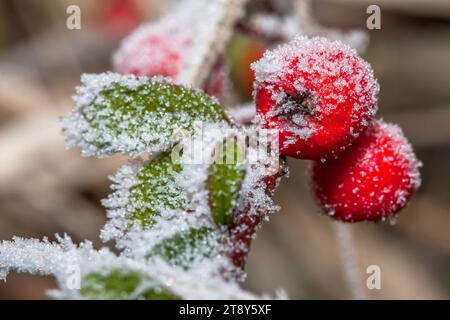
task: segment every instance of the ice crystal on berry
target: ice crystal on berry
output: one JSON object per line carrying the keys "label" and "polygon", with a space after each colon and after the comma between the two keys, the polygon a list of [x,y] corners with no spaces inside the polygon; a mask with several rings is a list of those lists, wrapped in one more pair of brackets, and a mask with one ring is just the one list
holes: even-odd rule
{"label": "ice crystal on berry", "polygon": [[329,160],[324,163],[316,162],[313,167],[313,182],[316,195],[325,211],[334,213],[333,218],[346,221],[381,220],[393,215],[406,205],[413,193],[420,186],[420,179],[419,168],[422,164],[417,159],[410,144],[407,140],[398,126],[378,120],[346,151],[337,159]]}
{"label": "ice crystal on berry", "polygon": [[280,143],[284,154],[299,158],[317,159],[335,156],[344,150],[365,128],[377,110],[377,96],[379,88],[370,66],[357,55],[356,51],[338,41],[330,41],[324,38],[312,38],[298,37],[289,43],[281,46],[272,51],[267,51],[262,59],[251,65],[256,74],[255,96],[258,113],[262,125],[268,128],[280,128]]}

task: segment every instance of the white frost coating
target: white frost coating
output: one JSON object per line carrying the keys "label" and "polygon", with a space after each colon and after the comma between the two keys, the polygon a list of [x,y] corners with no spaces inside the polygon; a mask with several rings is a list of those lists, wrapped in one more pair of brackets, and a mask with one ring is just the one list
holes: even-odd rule
{"label": "white frost coating", "polygon": [[[210,228],[215,230],[216,226],[213,221],[208,200],[208,190],[207,186],[208,170],[213,160],[214,149],[223,142],[225,138],[232,136],[241,137],[238,141],[245,142],[244,136],[253,135],[250,146],[246,149],[247,159],[253,159],[251,163],[245,163],[246,175],[241,189],[239,202],[237,206],[243,214],[260,214],[261,210],[267,213],[277,211],[279,208],[273,204],[271,197],[266,194],[264,184],[260,182],[264,177],[273,173],[268,171],[266,164],[273,164],[278,162],[278,155],[273,159],[256,148],[256,137],[253,132],[232,128],[227,123],[205,124],[200,122],[195,124],[194,134],[186,136],[180,142],[183,152],[180,160],[175,150],[172,161],[181,161],[181,172],[175,174],[175,180],[166,183],[168,188],[174,188],[173,183],[182,188],[186,193],[186,206],[175,210],[161,207],[158,215],[153,217],[155,222],[150,228],[144,230],[139,222],[130,222],[130,217],[136,208],[140,208],[143,204],[130,200],[130,191],[138,182],[135,176],[145,162],[135,160],[132,164],[121,167],[116,175],[112,179],[114,183],[112,187],[114,191],[103,203],[107,209],[109,220],[102,231],[101,236],[104,241],[114,239],[118,248],[128,257],[138,259],[145,258],[154,246],[175,235],[191,229]],[[211,263],[215,261],[221,266],[214,270],[227,270],[231,273],[236,270],[226,264],[220,254],[221,246],[217,246],[216,251],[211,258],[204,260],[200,252],[197,253],[200,258],[198,263],[194,262],[197,268],[205,263]],[[236,246],[242,245],[237,242]],[[244,208],[248,209],[245,213]]]}
{"label": "white frost coating", "polygon": [[[239,146],[245,155],[244,163],[245,167],[245,177],[240,192],[240,199],[237,204],[243,209],[245,206],[250,204],[249,213],[252,214],[258,209],[264,208],[267,213],[279,210],[278,206],[274,205],[270,196],[268,196],[264,190],[264,184],[260,182],[264,177],[274,174],[268,165],[274,165],[278,164],[278,154],[268,154],[264,152],[262,147],[258,148],[256,143],[264,143],[262,139],[258,139],[255,128],[243,129],[230,128],[224,125],[209,125],[200,129],[194,137],[195,138],[184,142],[184,151],[183,155],[188,157],[182,161],[189,162],[189,155],[194,155],[203,159],[202,163],[193,164],[187,163],[183,163],[183,168],[179,177],[180,179],[179,184],[188,192],[190,203],[196,213],[204,215],[210,219],[210,208],[208,202],[208,193],[206,184],[208,176],[208,170],[212,161],[214,160],[211,156],[215,148],[222,143],[224,138],[235,136]],[[246,137],[249,138],[249,145],[245,144]]]}
{"label": "white frost coating", "polygon": [[[216,59],[219,53],[222,52],[227,40],[230,36],[233,27],[238,18],[243,14],[243,8],[248,0],[218,0],[214,1],[208,0],[193,0],[190,5],[197,15],[191,17],[191,22],[194,27],[195,41],[186,54],[187,67],[182,70],[177,80],[181,83],[188,83],[198,87],[206,78],[209,71]],[[201,17],[197,16],[201,13]]]}
{"label": "white frost coating", "polygon": [[[76,93],[74,97],[75,106],[70,115],[61,119],[64,135],[65,133],[68,148],[72,148],[76,146],[80,146],[83,156],[90,156],[94,155],[100,157],[111,154],[115,152],[121,152],[134,154],[138,150],[144,150],[148,148],[150,152],[157,152],[165,147],[166,142],[164,141],[147,146],[144,141],[150,141],[153,137],[145,137],[145,132],[142,133],[141,139],[133,138],[126,134],[116,137],[110,136],[106,121],[98,123],[98,128],[93,128],[86,119],[85,116],[91,117],[108,116],[113,112],[111,106],[109,106],[101,110],[90,111],[84,116],[82,113],[89,105],[95,101],[99,103],[103,102],[102,98],[99,96],[100,92],[112,88],[115,84],[119,84],[124,87],[133,90],[146,83],[171,83],[170,78],[156,77],[139,77],[127,75],[122,75],[110,72],[106,72],[101,74],[83,74],[81,78],[81,85],[76,88]],[[135,120],[131,118],[127,119],[125,117],[120,124],[120,128],[124,128],[133,124]],[[108,145],[98,146],[96,141],[101,141]],[[163,118],[159,123],[163,123]],[[148,118],[149,122],[153,119]]]}
{"label": "white frost coating", "polygon": [[[103,241],[116,240],[123,240],[118,242],[119,248],[126,248],[131,247],[136,249],[132,242],[137,239],[127,240],[121,238],[131,237],[131,233],[135,233],[134,238],[141,237],[142,227],[138,219],[133,219],[133,215],[137,212],[152,212],[155,216],[156,225],[152,227],[152,235],[148,236],[149,241],[146,245],[148,250],[153,245],[155,241],[159,241],[163,238],[155,231],[160,230],[164,235],[169,236],[190,226],[186,223],[182,226],[175,223],[175,220],[180,219],[185,216],[185,208],[173,209],[166,207],[164,203],[156,203],[137,198],[132,193],[133,188],[139,185],[145,184],[144,187],[149,188],[154,192],[158,192],[167,193],[169,198],[172,193],[180,193],[180,197],[184,198],[183,192],[176,182],[166,177],[159,177],[163,190],[157,190],[158,184],[154,184],[155,179],[146,181],[139,181],[137,175],[144,167],[148,162],[136,158],[131,164],[120,167],[116,174],[110,178],[113,182],[111,188],[114,192],[101,202],[107,210],[107,214],[108,220],[101,232],[101,237]],[[174,225],[170,226],[166,226],[167,221],[173,221]],[[179,175],[171,170],[170,174],[175,175]],[[171,200],[164,198],[164,202]],[[124,244],[130,242],[131,241],[130,245]],[[153,236],[153,240],[149,239]]]}
{"label": "white frost coating", "polygon": [[153,75],[159,73],[173,77],[176,81],[175,75],[179,74],[180,70],[186,67],[186,62],[183,56],[188,47],[192,45],[192,37],[191,26],[187,22],[187,17],[195,14],[192,5],[192,1],[182,1],[172,9],[170,13],[155,21],[141,25],[122,41],[120,48],[113,54],[113,65],[115,70],[121,73],[130,73],[140,75]]}
{"label": "white frost coating", "polygon": [[[310,55],[314,52],[334,52],[341,51],[350,56],[357,56],[356,51],[339,41],[324,40],[324,38],[316,37],[310,39],[303,36],[298,36],[288,43],[279,46],[274,50],[266,51],[262,59],[252,64],[252,69],[256,72],[257,81],[262,82],[273,82],[277,80],[280,75],[287,71],[287,62],[292,60],[294,57],[298,57],[306,54]],[[299,61],[298,69],[309,73],[318,72],[324,72],[327,70],[315,70],[316,66],[312,66],[308,65],[307,61]],[[327,66],[318,66],[321,68],[327,67],[329,72],[333,72],[333,68],[347,68],[350,66],[336,65],[337,66],[331,65]],[[301,86],[301,83],[296,84]],[[371,69],[369,65],[366,66]]]}
{"label": "white frost coating", "polygon": [[[324,210],[332,215],[336,215],[338,209],[344,219],[351,221],[356,220],[357,214],[363,214],[368,217],[375,215],[377,219],[385,220],[391,217],[407,204],[413,193],[420,185],[421,181],[419,169],[422,165],[415,155],[412,147],[398,125],[387,123],[382,120],[375,120],[362,136],[350,155],[342,158],[348,171],[337,187],[336,197],[340,201],[332,201],[324,197]],[[328,176],[324,173],[322,183],[316,183],[316,196],[323,191],[321,185],[328,182]],[[347,196],[351,191],[351,197]],[[341,208],[347,209],[343,212]]]}
{"label": "white frost coating", "polygon": [[[70,115],[62,120],[65,136],[69,147],[80,146],[83,154],[87,156],[95,155],[99,157],[108,156],[115,153],[121,153],[136,157],[145,152],[152,155],[171,148],[174,142],[170,133],[189,128],[193,120],[218,122],[222,115],[218,108],[218,101],[214,98],[208,98],[198,89],[175,87],[170,79],[157,76],[151,78],[128,75],[123,75],[107,72],[99,75],[82,75],[82,86],[77,87],[75,98],[75,107]],[[107,91],[112,88],[119,91],[115,97],[115,91]],[[132,91],[128,97],[126,90]]]}
{"label": "white frost coating", "polygon": [[[178,209],[171,209],[161,206],[158,211],[158,215],[154,217],[155,222],[148,230],[144,230],[138,221],[132,222],[129,217],[138,209],[145,209],[146,204],[130,199],[130,191],[138,182],[136,175],[146,162],[137,159],[129,165],[122,166],[111,179],[113,183],[112,188],[114,192],[102,203],[107,209],[109,219],[101,233],[101,238],[105,241],[113,239],[117,241],[117,247],[126,250],[126,255],[140,258],[145,256],[151,248],[163,240],[176,234],[193,228],[197,229],[203,227],[215,227],[212,220],[207,198],[208,192],[205,184],[212,153],[217,143],[222,141],[224,137],[234,132],[225,122],[214,125],[210,124],[196,123],[195,133],[184,138],[180,143],[183,147],[183,155],[180,160],[175,158],[171,161],[181,160],[182,172],[174,174],[174,181],[167,181],[164,187],[170,189],[181,188],[187,193],[186,207]],[[192,154],[195,158],[188,157]]]}
{"label": "white frost coating", "polygon": [[[239,197],[238,206],[240,212],[251,215],[259,215],[262,211],[265,215],[264,219],[268,219],[269,214],[279,211],[280,207],[274,203],[272,197],[266,193],[266,185],[262,182],[265,177],[275,175],[279,169],[278,164],[279,159],[273,156],[263,152],[254,145],[251,144],[247,150],[246,174],[242,184]],[[257,161],[251,160],[253,159],[257,159]]]}
{"label": "white frost coating", "polygon": [[210,208],[208,201],[208,189],[206,185],[208,174],[208,170],[213,160],[212,156],[215,148],[226,138],[237,133],[237,131],[224,124],[212,125],[208,125],[204,126],[200,124],[195,133],[192,137],[188,137],[183,142],[183,156],[181,160],[182,166],[182,171],[179,177],[179,183],[187,192],[191,206],[195,210],[196,214],[203,215],[212,221]]}
{"label": "white frost coating", "polygon": [[243,290],[235,283],[226,281],[216,275],[211,274],[212,267],[207,265],[194,270],[187,271],[168,265],[161,261],[155,261],[151,265],[142,260],[133,260],[123,257],[118,257],[106,248],[96,251],[88,241],[76,246],[67,235],[62,238],[57,237],[57,242],[51,242],[44,240],[15,238],[11,241],[4,241],[0,243],[0,279],[4,280],[10,270],[42,275],[52,275],[57,279],[60,289],[49,292],[50,297],[61,299],[83,299],[78,290],[71,287],[74,282],[70,279],[78,274],[82,277],[92,272],[99,272],[113,268],[127,269],[138,272],[142,275],[152,278],[178,296],[189,299],[269,299],[270,295],[259,297]]}
{"label": "white frost coating", "polygon": [[133,211],[129,209],[130,202],[129,198],[130,194],[130,189],[137,183],[136,174],[139,169],[142,168],[143,162],[136,160],[129,165],[125,165],[119,168],[116,174],[109,179],[114,183],[111,187],[114,192],[107,197],[109,198],[102,200],[102,204],[107,210],[107,214],[108,220],[101,232],[100,236],[103,241],[107,241],[123,237],[130,224],[129,218]]}
{"label": "white frost coating", "polygon": [[[392,150],[392,156],[388,157],[383,157],[383,162],[388,163],[394,167],[402,168],[406,173],[410,181],[404,182],[403,188],[395,190],[393,199],[389,206],[393,207],[392,212],[398,206],[402,207],[406,205],[409,199],[409,193],[406,189],[411,188],[416,191],[421,185],[421,178],[419,168],[423,166],[422,162],[417,159],[412,146],[403,133],[402,129],[398,125],[384,122],[383,120],[377,120],[368,130],[367,134],[373,136],[374,141],[382,141],[387,135],[391,141],[383,145],[382,143],[372,151],[374,156],[366,155],[361,159],[358,165],[364,168],[370,168],[375,172],[379,171],[376,165],[376,155],[386,150]],[[393,185],[383,188],[382,193],[391,193]],[[383,194],[377,199],[370,199],[370,201],[383,203],[384,198]],[[375,176],[376,177],[373,178],[375,182],[384,178]],[[366,206],[369,207],[374,203],[367,203]],[[365,175],[358,172],[361,176]],[[357,180],[359,177],[355,177]]]}
{"label": "white frost coating", "polygon": [[[78,259],[77,247],[74,245],[69,237],[66,234],[63,238],[57,237],[58,242],[51,242],[46,239],[42,241],[34,239],[25,239],[18,237],[14,237],[12,241],[4,241],[0,243],[0,279],[5,280],[10,270],[16,270],[19,272],[26,272],[41,275],[54,275],[59,278],[65,278],[69,270],[69,266],[77,263]],[[80,244],[80,250],[87,251],[92,250],[92,244],[88,242]]]}
{"label": "white frost coating", "polygon": [[[283,128],[291,133],[289,137],[283,142],[285,147],[295,142],[296,139],[308,140],[318,132],[325,132],[327,124],[322,121],[328,118],[338,121],[344,113],[348,114],[348,121],[342,124],[340,128],[342,135],[358,135],[377,111],[377,98],[379,87],[370,65],[359,57],[355,50],[339,41],[330,41],[324,38],[316,38],[296,37],[290,42],[280,46],[273,50],[266,51],[262,59],[252,64],[252,68],[255,72],[255,92],[265,91],[269,93],[273,105],[267,114],[259,120],[268,122],[269,127],[277,126],[277,121],[288,124],[289,128]],[[264,95],[258,102],[264,104],[266,99]],[[308,122],[303,116],[308,116]]]}
{"label": "white frost coating", "polygon": [[[218,230],[212,219],[207,199],[206,179],[212,152],[217,143],[230,135],[241,134],[224,122],[202,128],[202,149],[194,145],[191,151],[204,157],[200,164],[182,163],[182,172],[177,176],[176,185],[184,188],[189,196],[186,208],[172,209],[161,207],[150,230],[145,230],[137,223],[130,223],[130,214],[137,208],[141,208],[142,203],[130,203],[130,191],[137,182],[137,173],[144,163],[140,161],[121,167],[113,179],[114,192],[103,204],[107,207],[109,220],[102,231],[102,239],[107,240],[116,239],[118,248],[124,249],[118,257],[107,249],[94,250],[88,241],[76,246],[67,236],[54,243],[16,238],[12,241],[5,241],[0,244],[0,277],[4,278],[11,269],[38,274],[53,275],[57,278],[61,289],[50,293],[55,298],[82,298],[77,290],[70,289],[70,279],[74,271],[79,270],[81,276],[94,272],[99,272],[116,267],[135,270],[156,280],[178,296],[189,299],[253,299],[258,297],[241,290],[236,282],[224,280],[227,274],[233,274],[235,268],[220,247],[216,247],[212,258],[205,259],[187,271],[168,265],[158,257],[145,260],[150,250],[164,240],[186,231],[205,227]],[[118,75],[110,72],[99,75],[83,75],[82,85],[77,88],[74,111],[70,116],[62,119],[69,146],[81,145],[83,155],[105,156],[119,151],[135,156],[146,150],[151,156],[166,149],[172,141],[160,141],[149,146],[157,137],[147,133],[146,126],[170,124],[170,118],[145,119],[142,123],[133,118],[132,112],[115,113],[114,106],[99,94],[106,89],[111,89],[117,84],[132,91],[149,82],[171,83],[168,79],[160,77],[152,78]],[[179,74],[175,79],[179,83],[200,84],[208,72],[210,66],[222,49],[234,23],[239,16],[245,0],[187,0],[182,2],[177,11],[161,21],[162,26],[171,32],[174,23],[194,27],[181,32],[176,46],[165,47],[173,52],[181,51],[184,44],[189,43]],[[252,197],[246,203],[256,206],[249,209],[250,215],[263,208],[270,212],[275,208],[261,186],[252,187],[251,183],[261,182],[268,169],[261,163],[246,164],[247,174],[241,192],[241,198]],[[133,46],[144,39],[150,33],[159,31],[153,26],[144,26],[129,38],[114,58],[115,64],[123,63]],[[160,64],[161,57],[156,56],[150,61],[143,58],[134,60],[127,67],[145,69]],[[115,135],[108,120],[114,120],[122,133]],[[139,107],[132,97],[120,96],[133,107]],[[99,110],[92,108],[84,113],[93,101],[102,106]],[[142,130],[133,136],[127,130],[134,127]],[[188,153],[190,145],[184,140],[185,152],[183,156]],[[161,104],[167,106],[168,101],[160,100]],[[255,154],[254,145],[249,152]],[[182,113],[181,122],[187,118]],[[194,136],[200,134],[198,129]]]}

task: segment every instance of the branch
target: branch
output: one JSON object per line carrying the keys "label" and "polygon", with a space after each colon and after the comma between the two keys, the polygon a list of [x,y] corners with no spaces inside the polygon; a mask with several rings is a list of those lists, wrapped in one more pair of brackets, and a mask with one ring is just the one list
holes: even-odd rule
{"label": "branch", "polygon": [[338,251],[340,258],[345,280],[350,291],[353,299],[358,300],[367,299],[365,292],[363,283],[364,283],[362,275],[356,257],[356,250],[353,244],[354,241],[349,226],[341,222],[333,222],[332,225],[336,235],[338,246]]}
{"label": "branch", "polygon": [[219,0],[215,1],[207,1],[209,4],[203,3],[203,8],[198,8],[202,11],[201,22],[201,28],[198,29],[199,34],[195,35],[197,39],[190,51],[190,56],[191,60],[188,67],[181,73],[179,79],[181,83],[189,83],[196,87],[200,86],[206,78],[218,56],[222,52],[229,37],[230,37],[232,28],[242,13],[243,8],[248,0]]}

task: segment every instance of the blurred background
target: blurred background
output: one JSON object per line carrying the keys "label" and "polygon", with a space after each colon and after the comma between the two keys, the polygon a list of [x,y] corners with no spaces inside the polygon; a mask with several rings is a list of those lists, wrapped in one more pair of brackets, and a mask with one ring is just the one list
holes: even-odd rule
{"label": "blurred background", "polygon": [[[109,193],[108,175],[127,160],[120,157],[100,160],[80,157],[79,150],[66,151],[58,117],[68,114],[72,106],[71,97],[82,73],[110,70],[112,53],[122,38],[140,23],[157,18],[166,10],[171,1],[143,0],[107,0],[99,1],[75,0],[0,0],[0,241],[15,236],[54,239],[53,234],[66,232],[77,242],[89,238],[98,249],[101,245],[98,234],[106,219],[99,201]],[[367,266],[374,264],[381,267],[381,290],[366,290],[367,297],[375,299],[448,299],[450,295],[450,8],[449,0],[315,0],[312,11],[322,25],[342,29],[365,29],[367,5],[378,4],[381,8],[381,30],[369,31],[370,41],[364,56],[372,65],[381,85],[379,117],[399,124],[411,141],[424,166],[421,171],[424,182],[408,207],[402,211],[396,223],[349,225],[356,249],[357,262],[365,281]],[[284,179],[275,197],[282,208],[262,229],[253,245],[247,268],[248,278],[245,287],[256,293],[272,292],[282,287],[291,299],[343,299],[351,297],[341,262],[335,232],[330,220],[319,212],[309,191],[307,174],[308,162],[290,160],[290,178]],[[232,38],[228,52],[232,84],[230,89],[234,102],[249,100],[251,79],[248,64],[259,56],[265,45],[248,35]],[[0,299],[46,299],[45,290],[56,286],[52,279],[13,273],[6,283],[0,281]],[[66,25],[66,7],[72,4],[81,6],[82,30],[67,30]],[[283,6],[283,1],[253,0],[250,5],[250,10],[266,5]]]}

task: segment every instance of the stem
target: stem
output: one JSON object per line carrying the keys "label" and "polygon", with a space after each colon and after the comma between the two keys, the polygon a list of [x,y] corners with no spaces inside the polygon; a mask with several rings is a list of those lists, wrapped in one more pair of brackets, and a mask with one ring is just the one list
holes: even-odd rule
{"label": "stem", "polygon": [[362,300],[367,298],[363,284],[363,279],[356,256],[356,251],[349,226],[341,222],[333,222],[332,225],[335,232],[338,244],[338,250],[345,280],[353,300]]}
{"label": "stem", "polygon": [[180,76],[180,83],[188,83],[198,88],[206,78],[218,56],[223,50],[232,30],[233,26],[241,15],[244,6],[248,0],[221,0],[216,4],[208,4],[217,6],[210,17],[204,17],[208,20],[203,27],[205,34],[198,39],[195,44],[191,62],[189,67]]}
{"label": "stem", "polygon": [[[229,246],[226,253],[230,258],[234,265],[244,271],[246,261],[248,257],[248,253],[252,242],[258,229],[264,220],[264,218],[268,213],[263,208],[259,208],[256,213],[251,214],[249,208],[252,204],[249,203],[241,212],[238,212],[234,222],[229,231],[230,235]],[[288,174],[286,158],[282,156],[279,160],[279,167],[277,172],[272,175],[264,177],[261,182],[264,186],[265,193],[272,198],[276,188],[281,178]]]}

